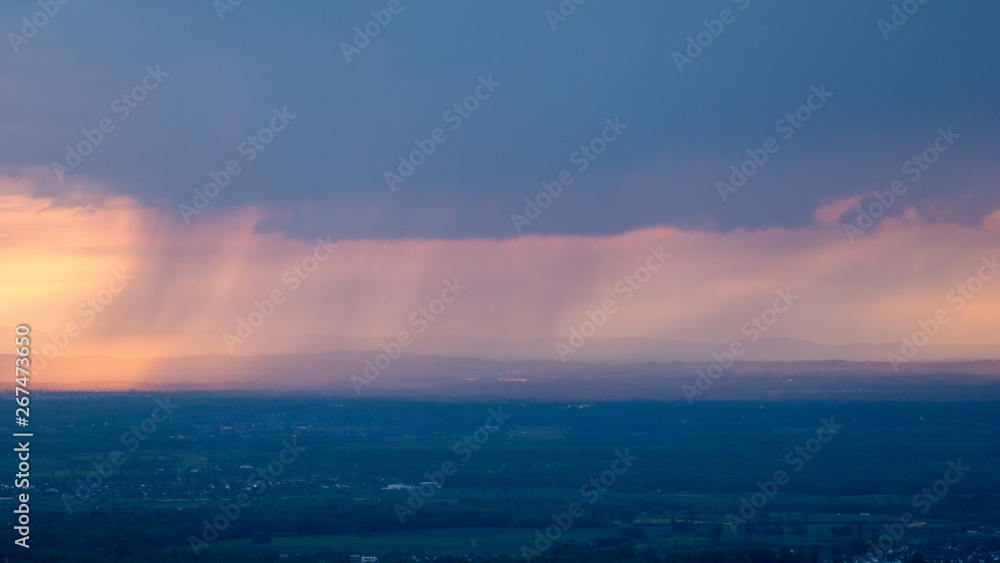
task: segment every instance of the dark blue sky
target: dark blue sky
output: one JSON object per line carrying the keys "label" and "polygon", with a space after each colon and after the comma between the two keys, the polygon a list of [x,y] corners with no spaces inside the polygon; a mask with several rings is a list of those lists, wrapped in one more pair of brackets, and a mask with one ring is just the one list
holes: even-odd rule
{"label": "dark blue sky", "polygon": [[[74,173],[105,185],[108,193],[136,195],[145,205],[176,209],[232,158],[242,162],[242,171],[197,221],[225,207],[260,204],[272,213],[258,228],[309,237],[319,233],[343,237],[506,237],[516,235],[510,216],[563,169],[572,169],[576,179],[526,233],[614,234],[656,224],[719,230],[810,224],[820,203],[888,188],[904,161],[933,143],[937,128],[951,126],[962,138],[907,194],[908,204],[927,209],[928,218],[974,223],[1000,205],[998,122],[1000,4],[984,0],[960,3],[930,0],[885,40],[876,22],[891,17],[893,2],[780,2],[715,0],[695,3],[586,1],[553,31],[544,13],[560,2],[400,1],[403,8],[348,64],[341,49],[387,2],[245,2],[220,20],[208,0],[162,3],[72,1],[14,53],[10,37],[40,8],[33,2],[4,2],[0,22],[6,38],[0,82],[0,164],[9,172],[65,159],[66,148],[108,117],[116,126]],[[714,186],[775,132],[775,122],[807,101],[812,86],[824,85],[835,93],[727,203]],[[440,126],[448,139],[392,194],[383,174]],[[681,73],[671,56],[728,8],[736,19]],[[245,162],[237,147],[271,120],[273,108],[285,108],[297,116],[253,162]],[[583,172],[577,173],[570,154],[602,132],[604,119],[617,117],[629,127]],[[111,110],[113,100],[141,83],[149,65],[170,73],[124,120]],[[444,119],[444,111],[474,93],[479,77],[491,76],[501,85],[455,130]],[[58,183],[54,174],[36,195],[61,195],[72,203],[71,182]]]}

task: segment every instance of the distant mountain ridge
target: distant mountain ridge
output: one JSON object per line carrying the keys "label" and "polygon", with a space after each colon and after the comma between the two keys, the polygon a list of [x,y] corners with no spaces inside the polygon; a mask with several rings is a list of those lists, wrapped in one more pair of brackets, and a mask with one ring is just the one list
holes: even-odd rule
{"label": "distant mountain ridge", "polygon": [[[522,388],[529,395],[564,397],[586,389],[585,395],[644,398],[681,396],[681,385],[695,385],[695,378],[714,361],[712,354],[724,352],[727,346],[698,343],[664,342],[630,339],[590,342],[566,363],[554,358],[554,350],[548,358],[502,359],[514,351],[500,346],[493,350],[495,358],[436,355],[425,350],[404,353],[386,364],[387,355],[378,360],[383,369],[375,368],[376,351],[338,351],[321,353],[265,356],[208,355],[173,358],[136,359],[95,356],[53,358],[45,368],[32,374],[31,388],[53,390],[223,390],[318,391],[356,396],[352,375],[370,379],[369,384],[360,386],[361,394],[426,395],[458,396],[464,393],[518,397]],[[784,378],[798,386],[807,382],[825,381],[835,387],[851,387],[861,380],[883,385],[895,373],[878,346],[858,345],[827,347],[790,339],[763,339],[747,348],[746,355],[731,365],[713,385],[716,390],[727,387],[751,389],[750,382]],[[1000,360],[914,361],[903,365],[902,376],[962,385],[1000,383]],[[840,359],[778,361],[771,359],[779,352],[786,357],[819,356],[833,350],[874,358],[878,361],[847,361]],[[14,355],[0,355],[0,361],[13,365]],[[475,345],[469,345],[470,356],[479,351]],[[10,389],[12,382],[5,382],[3,389]],[[924,360],[923,350],[916,360]]]}
{"label": "distant mountain ridge", "polygon": [[[611,360],[618,361],[711,361],[712,354],[725,351],[730,343],[714,343],[636,338],[592,339],[567,359],[593,361]],[[901,343],[824,345],[804,340],[784,337],[765,337],[754,343],[743,340],[746,351],[741,359],[745,361],[815,361],[832,360],[886,362],[888,352],[899,352]],[[518,342],[499,339],[462,339],[458,343],[422,348],[421,353],[448,356],[460,355],[488,359],[516,360],[521,359],[559,359],[554,347],[557,341],[533,340]],[[917,359],[921,361],[961,361],[1000,358],[1000,348],[989,346],[932,344],[921,350]]]}

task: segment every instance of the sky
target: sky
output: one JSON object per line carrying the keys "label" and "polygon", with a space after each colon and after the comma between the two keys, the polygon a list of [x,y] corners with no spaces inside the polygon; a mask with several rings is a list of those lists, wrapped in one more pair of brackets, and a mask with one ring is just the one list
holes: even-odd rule
{"label": "sky", "polygon": [[[1000,4],[978,1],[814,3],[713,0],[706,2],[497,1],[251,2],[43,2],[5,2],[0,9],[0,108],[0,329],[26,322],[63,356],[101,355],[139,357],[276,354],[376,348],[409,331],[413,348],[462,355],[469,340],[548,341],[554,360],[587,321],[595,324],[591,340],[630,338],[719,343],[751,339],[744,325],[770,309],[780,290],[799,296],[762,332],[826,345],[900,343],[924,330],[929,346],[976,346],[976,357],[998,357],[1000,296],[992,267],[1000,231],[998,69]],[[943,310],[949,317],[933,332],[927,323]]]}

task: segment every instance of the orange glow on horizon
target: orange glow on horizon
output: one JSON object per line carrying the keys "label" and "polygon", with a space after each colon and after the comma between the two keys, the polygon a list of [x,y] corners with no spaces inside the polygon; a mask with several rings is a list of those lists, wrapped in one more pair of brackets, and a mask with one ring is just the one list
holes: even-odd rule
{"label": "orange glow on horizon", "polygon": [[[741,337],[740,326],[768,305],[775,289],[790,287],[803,298],[768,336],[788,336],[824,344],[893,342],[944,306],[949,290],[977,272],[982,257],[996,254],[995,224],[1000,224],[1000,209],[979,230],[945,223],[923,224],[910,215],[887,219],[851,245],[834,219],[854,198],[832,203],[817,212],[818,225],[810,228],[720,232],[655,227],[612,236],[526,236],[502,240],[350,240],[331,250],[317,252],[317,242],[292,239],[280,233],[256,234],[253,227],[268,213],[262,208],[209,209],[187,226],[176,216],[121,197],[84,210],[53,206],[51,200],[30,198],[21,186],[7,185],[0,198],[0,251],[5,266],[0,277],[0,309],[7,312],[4,324],[31,323],[38,343],[62,357],[103,356],[125,358],[118,367],[85,362],[61,383],[143,380],[159,358],[230,353],[222,334],[235,331],[260,302],[279,290],[284,298],[262,326],[232,351],[244,355],[372,349],[406,329],[414,334],[413,351],[460,355],[469,339],[563,339],[606,299],[618,299],[619,310],[602,329],[599,338],[644,338],[724,343]],[[937,338],[947,344],[1000,345],[994,319],[1000,303],[1000,276],[978,293]],[[423,333],[417,333],[410,317],[441,293],[444,280],[456,279],[470,288]],[[643,265],[652,246],[674,255],[626,303],[614,284]],[[305,279],[292,273],[312,256],[328,254]],[[78,335],[67,335],[70,324],[78,325]]]}

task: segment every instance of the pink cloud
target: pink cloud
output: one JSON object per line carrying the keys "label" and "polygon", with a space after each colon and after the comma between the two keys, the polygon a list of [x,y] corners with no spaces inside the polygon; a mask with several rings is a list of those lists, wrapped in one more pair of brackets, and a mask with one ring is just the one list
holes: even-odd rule
{"label": "pink cloud", "polygon": [[864,198],[864,195],[860,194],[853,196],[829,201],[822,204],[814,213],[814,218],[818,223],[827,225],[837,223],[844,213],[857,207]]}
{"label": "pink cloud", "polygon": [[[904,218],[885,218],[880,229],[864,235],[852,246],[832,218],[855,203],[855,197],[825,205],[816,212],[819,225],[811,228],[723,232],[654,227],[612,236],[527,236],[504,240],[352,240],[342,242],[304,278],[293,273],[314,257],[318,242],[291,239],[280,233],[256,234],[253,227],[267,214],[262,208],[208,209],[193,225],[185,225],[177,215],[140,207],[130,200],[112,200],[85,213],[51,208],[48,200],[31,198],[10,185],[0,200],[0,222],[10,234],[0,245],[5,268],[0,283],[2,306],[16,322],[31,322],[41,332],[60,333],[68,322],[85,324],[79,308],[108,285],[114,270],[125,268],[136,278],[61,352],[65,355],[174,356],[227,352],[222,333],[231,332],[277,289],[285,299],[254,334],[235,349],[238,355],[371,348],[405,330],[416,332],[411,315],[440,295],[445,281],[457,279],[469,288],[418,336],[413,348],[460,354],[469,338],[563,339],[608,298],[619,306],[595,338],[642,338],[727,342],[741,337],[740,326],[773,303],[775,289],[790,288],[802,298],[767,335],[800,338],[826,344],[893,342],[947,304],[947,292],[977,272],[982,257],[995,255],[999,210],[979,229],[945,223],[931,225]],[[994,311],[1000,310],[1000,290],[989,283],[937,338],[943,343],[998,345]],[[626,300],[615,284],[644,266],[653,246],[674,255]]]}

